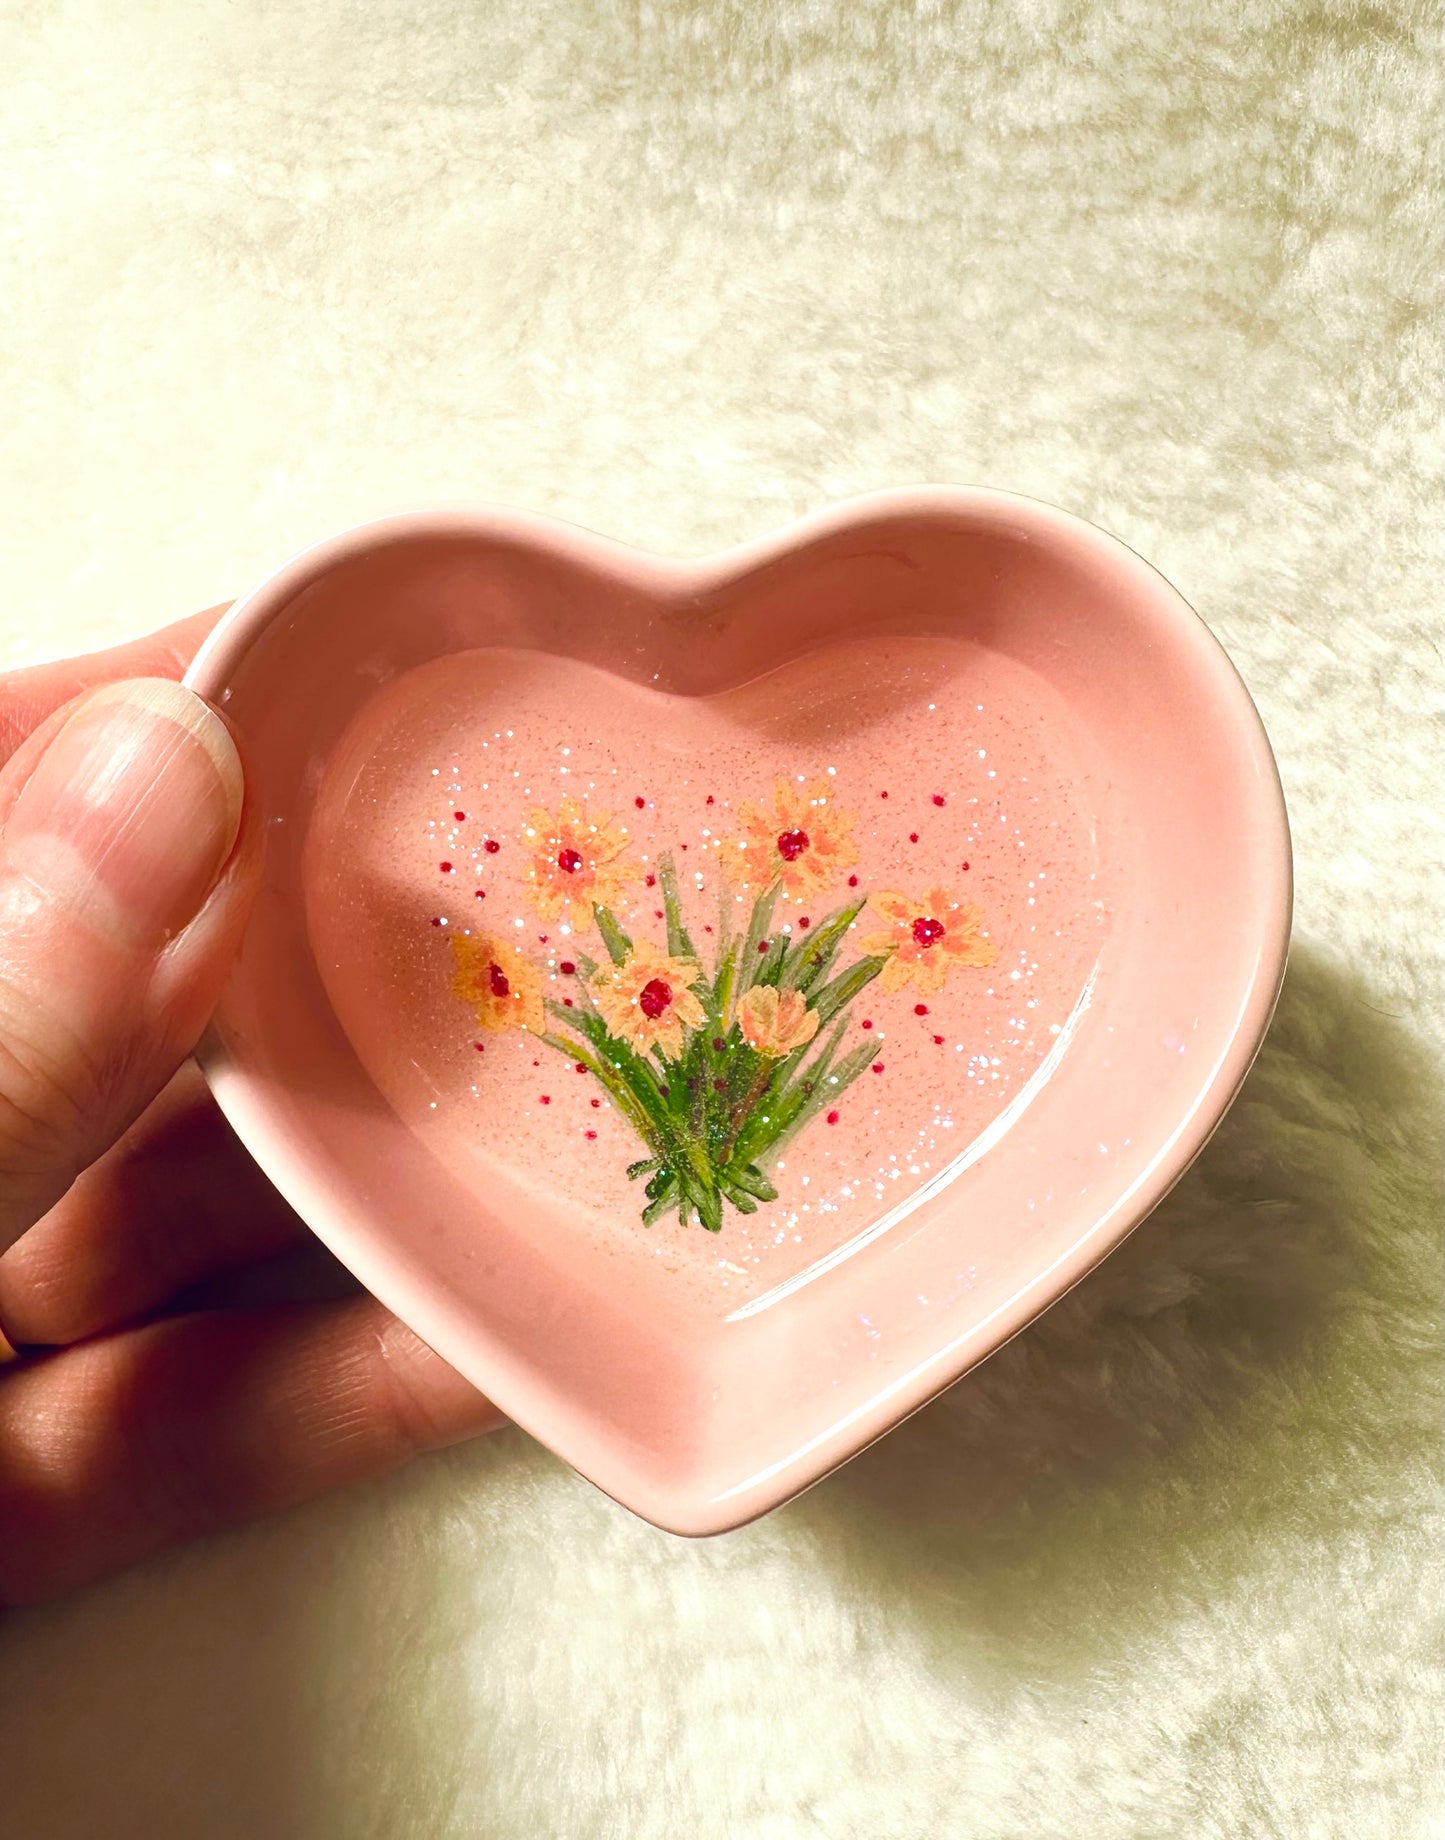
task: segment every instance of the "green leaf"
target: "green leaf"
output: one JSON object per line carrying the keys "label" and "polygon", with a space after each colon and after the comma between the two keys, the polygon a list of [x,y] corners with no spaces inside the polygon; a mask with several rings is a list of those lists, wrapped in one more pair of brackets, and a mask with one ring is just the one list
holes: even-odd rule
{"label": "green leaf", "polygon": [[610,1035],[602,1018],[594,1012],[569,1011],[553,1003],[548,1007],[590,1044],[591,1054],[560,1038],[549,1034],[541,1038],[576,1060],[582,1061],[609,1093],[647,1147],[658,1154],[667,1148],[673,1136],[670,1108],[650,1065],[626,1045]]}
{"label": "green leaf", "polygon": [[768,941],[767,953],[759,952],[756,957],[756,969],[753,981],[757,987],[777,986],[780,982],[788,951],[786,937],[780,933]]}
{"label": "green leaf", "polygon": [[712,986],[710,1013],[717,1034],[726,1035],[730,1026],[729,1019],[736,974],[739,947],[735,940],[728,948],[721,960]]}
{"label": "green leaf", "polygon": [[782,985],[808,993],[825,978],[839,949],[866,902],[858,899],[831,913],[789,948],[781,979]]}
{"label": "green leaf", "polygon": [[617,966],[624,964],[632,949],[632,941],[609,910],[600,904],[593,907],[594,917],[613,964]]}
{"label": "green leaf", "polygon": [[720,872],[715,878],[718,898],[716,935],[718,952],[721,956],[734,941],[733,911],[735,904],[735,896],[725,874]]}
{"label": "green leaf", "polygon": [[735,982],[734,1000],[741,998],[757,979],[759,949],[768,933],[780,891],[780,884],[775,883],[755,899],[747,932],[742,943]]}
{"label": "green leaf", "polygon": [[658,877],[664,902],[669,952],[672,956],[689,959],[698,963],[699,956],[683,921],[675,867],[670,853],[665,853],[658,861]]}
{"label": "green leaf", "polygon": [[865,1043],[842,1059],[816,1088],[794,1115],[782,1127],[770,1141],[768,1148],[774,1154],[807,1125],[822,1107],[836,1101],[870,1063],[876,1051],[876,1044]]}
{"label": "green leaf", "polygon": [[750,1114],[734,1145],[731,1161],[735,1163],[758,1158],[772,1146],[828,1079],[832,1059],[847,1028],[847,1020],[841,1018],[811,1064],[797,1071],[789,1084],[776,1081],[750,1110]]}
{"label": "green leaf", "polygon": [[674,1207],[679,1206],[679,1197],[670,1184],[667,1189],[659,1193],[642,1212],[641,1218],[644,1225],[650,1226]]}
{"label": "green leaf", "polygon": [[769,1202],[777,1198],[778,1191],[755,1164],[750,1163],[740,1167],[731,1164],[724,1173],[724,1178],[731,1186],[743,1190],[758,1201]]}
{"label": "green leaf", "polygon": [[851,1003],[881,971],[891,955],[879,955],[860,959],[814,993],[810,1000],[810,1006],[819,1014],[820,1026],[829,1022],[841,1010]]}
{"label": "green leaf", "polygon": [[708,1231],[716,1233],[721,1231],[723,1225],[722,1198],[716,1187],[710,1183],[693,1189],[693,1197],[701,1225]]}

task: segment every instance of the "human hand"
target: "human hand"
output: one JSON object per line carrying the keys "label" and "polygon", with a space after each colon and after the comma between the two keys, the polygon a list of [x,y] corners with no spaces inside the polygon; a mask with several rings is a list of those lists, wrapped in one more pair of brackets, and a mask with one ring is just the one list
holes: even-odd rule
{"label": "human hand", "polygon": [[387,1469],[418,1452],[472,1436],[500,1422],[494,1407],[367,1295],[299,1302],[256,1302],[255,1271],[314,1241],[241,1150],[188,1058],[220,993],[257,881],[260,851],[244,810],[241,763],[223,721],[176,683],[219,608],[128,647],[0,678],[0,1603],[27,1601],[70,1588],[170,1544]]}

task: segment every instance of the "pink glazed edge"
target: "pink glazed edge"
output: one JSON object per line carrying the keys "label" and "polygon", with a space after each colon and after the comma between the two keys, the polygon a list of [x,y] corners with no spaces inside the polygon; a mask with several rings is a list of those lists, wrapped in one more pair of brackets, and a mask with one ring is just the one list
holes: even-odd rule
{"label": "pink glazed edge", "polygon": [[[1293,877],[1288,819],[1277,765],[1260,716],[1234,664],[1204,621],[1159,571],[1119,539],[1072,513],[1021,494],[991,488],[926,486],[879,490],[844,500],[723,551],[691,560],[662,557],[540,513],[483,503],[425,506],[362,523],[302,550],[231,607],[201,647],[183,681],[212,701],[260,635],[306,584],[333,567],[378,545],[413,536],[473,536],[526,543],[652,592],[708,594],[806,545],[886,516],[988,519],[1005,513],[1055,553],[1105,557],[1134,571],[1151,614],[1186,650],[1212,711],[1252,766],[1262,802],[1252,817],[1264,837],[1265,880],[1256,893],[1253,971],[1225,1049],[1201,1095],[1140,1179],[1055,1263],[1037,1273],[1002,1306],[780,1464],[710,1502],[634,1477],[625,1494],[588,1475],[590,1464],[568,1457],[601,1490],[664,1531],[702,1538],[745,1525],[817,1483],[924,1406],[1014,1337],[1082,1280],[1154,1210],[1192,1165],[1229,1109],[1262,1046],[1284,979],[1292,915]],[[325,1187],[313,1181],[274,1133],[252,1081],[210,1030],[196,1055],[221,1110],[277,1190],[366,1286],[427,1341],[434,1311],[425,1289],[355,1257],[346,1224]],[[550,1447],[549,1409],[514,1367],[505,1407],[516,1423]]]}

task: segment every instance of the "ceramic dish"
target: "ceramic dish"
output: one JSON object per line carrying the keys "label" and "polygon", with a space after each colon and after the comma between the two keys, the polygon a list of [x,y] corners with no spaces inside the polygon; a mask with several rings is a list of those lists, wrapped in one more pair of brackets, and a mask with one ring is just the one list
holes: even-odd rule
{"label": "ceramic dish", "polygon": [[1272,754],[1246,690],[1207,628],[1159,575],[1117,541],[1063,512],[1005,493],[935,489],[871,495],[704,562],[663,561],[547,519],[487,507],[384,519],[308,550],[231,610],[187,680],[235,724],[268,836],[266,884],[203,1059],[221,1107],[280,1191],[363,1283],[518,1422],[618,1500],[663,1528],[696,1535],[733,1527],[797,1493],[955,1380],[1071,1286],[1145,1216],[1192,1160],[1228,1105],[1261,1041],[1282,976],[1291,903],[1288,829]]}

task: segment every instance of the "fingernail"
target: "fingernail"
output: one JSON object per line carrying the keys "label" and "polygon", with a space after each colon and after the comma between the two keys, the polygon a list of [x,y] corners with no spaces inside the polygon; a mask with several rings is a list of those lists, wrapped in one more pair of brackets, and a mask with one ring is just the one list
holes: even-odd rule
{"label": "fingernail", "polygon": [[159,945],[195,917],[235,844],[243,802],[242,766],[227,727],[198,696],[171,680],[146,678],[113,683],[87,695],[61,727],[15,801],[3,832],[4,864],[83,917],[94,929],[134,944]]}

